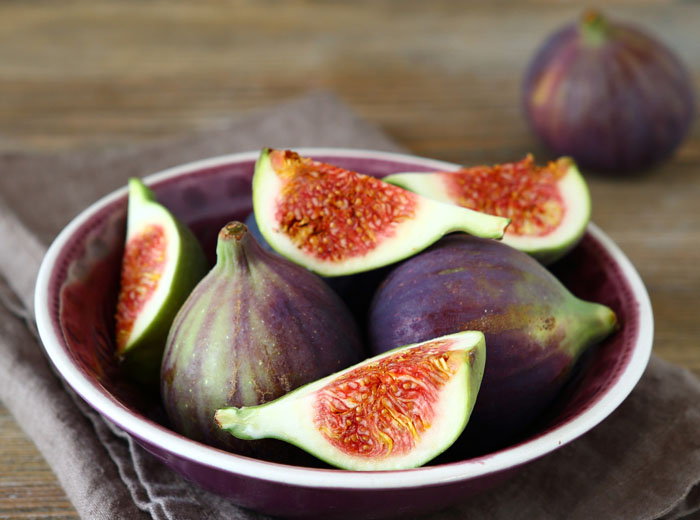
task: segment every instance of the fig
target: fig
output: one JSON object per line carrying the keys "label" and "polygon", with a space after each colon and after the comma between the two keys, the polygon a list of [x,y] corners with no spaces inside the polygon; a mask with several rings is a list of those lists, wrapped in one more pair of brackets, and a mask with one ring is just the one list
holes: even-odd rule
{"label": "fig", "polygon": [[272,402],[254,407],[224,408],[217,411],[215,418],[220,427],[241,439],[275,438],[294,444],[331,465],[350,470],[389,470],[413,468],[424,464],[448,448],[464,430],[477,397],[485,363],[484,335],[479,332],[467,331],[392,350],[302,387]]}
{"label": "fig", "polygon": [[509,222],[507,218],[487,215],[465,208],[432,200],[383,182],[376,178],[302,157],[291,151],[264,149],[256,164],[252,187],[254,212],[262,235],[275,250],[299,264],[324,276],[341,276],[370,270],[390,264],[417,253],[450,231],[462,231],[489,238],[500,238]]}
{"label": "fig", "polygon": [[544,166],[536,166],[532,155],[527,155],[522,161],[486,166],[465,167],[455,171],[423,173],[401,173],[387,176],[383,180],[430,198],[459,205],[485,213],[507,217],[512,219],[501,241],[533,256],[545,264],[552,263],[563,256],[579,242],[583,235],[590,218],[591,206],[588,187],[575,164],[569,157],[563,157]]}
{"label": "fig", "polygon": [[688,71],[672,51],[645,31],[630,25],[606,20],[600,13],[589,11],[576,23],[564,27],[546,39],[527,69],[523,86],[524,105],[526,116],[534,131],[551,151],[559,155],[570,155],[583,167],[607,172],[632,173],[649,167],[668,157],[681,142],[689,129],[695,107],[694,88]]}
{"label": "fig", "polygon": [[119,292],[115,315],[116,327],[116,354],[126,374],[135,380],[147,385],[158,385],[161,360],[170,326],[177,312],[193,288],[206,273],[208,268],[204,254],[199,243],[187,226],[182,223],[166,208],[157,202],[152,191],[136,178],[131,178],[128,184],[129,189],[125,246],[122,261]]}
{"label": "fig", "polygon": [[[194,289],[178,313],[170,330],[161,368],[161,396],[168,416],[174,429],[190,438],[239,453],[247,453],[251,447],[222,432],[213,421],[215,410],[225,406],[253,406],[275,399],[298,387],[356,363],[364,357],[363,346],[348,310],[335,294],[315,274],[261,248],[241,222],[229,222],[218,235],[216,264]],[[268,448],[260,447],[261,455]]]}
{"label": "fig", "polygon": [[428,250],[404,262],[391,272],[375,293],[369,312],[369,347],[373,354],[408,343],[413,343],[463,330],[479,330],[485,334],[488,359],[479,399],[474,410],[470,431],[476,435],[483,448],[490,448],[513,439],[542,415],[565,383],[576,361],[588,347],[602,340],[616,328],[616,316],[608,306],[578,299],[541,264],[528,255],[500,242],[456,234],[444,238]]}

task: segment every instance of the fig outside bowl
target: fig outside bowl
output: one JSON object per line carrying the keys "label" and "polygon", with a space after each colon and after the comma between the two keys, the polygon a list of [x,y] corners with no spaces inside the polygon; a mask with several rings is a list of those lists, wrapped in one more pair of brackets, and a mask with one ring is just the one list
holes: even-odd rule
{"label": "fig outside bowl", "polygon": [[[442,457],[437,462],[409,471],[359,472],[288,465],[239,456],[187,439],[170,429],[156,392],[146,392],[122,378],[114,359],[113,322],[125,228],[127,197],[126,187],[101,198],[77,216],[55,239],[41,265],[35,295],[37,324],[46,353],[62,378],[95,410],[127,432],[150,453],[193,482],[250,509],[278,516],[317,518],[371,518],[423,513],[441,509],[498,485],[523,466],[567,444],[599,424],[628,396],[642,375],[650,357],[653,333],[653,317],[647,292],[635,268],[608,236],[592,223],[581,243],[551,268],[575,295],[611,306],[618,316],[622,327],[601,344],[588,351],[575,370],[575,376],[540,423],[526,435],[500,450],[465,459]],[[244,219],[252,209],[250,183],[258,151],[208,159],[172,168],[144,178],[159,200],[195,232],[213,261],[217,232],[227,221]],[[380,176],[401,171],[424,171],[454,169],[457,165],[407,155],[370,151],[319,148],[297,150],[302,154],[357,171]]]}

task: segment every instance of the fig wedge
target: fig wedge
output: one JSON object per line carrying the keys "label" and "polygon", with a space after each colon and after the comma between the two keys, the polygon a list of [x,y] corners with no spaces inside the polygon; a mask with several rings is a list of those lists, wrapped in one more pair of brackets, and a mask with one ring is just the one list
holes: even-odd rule
{"label": "fig wedge", "polygon": [[152,191],[136,178],[131,178],[129,182],[127,229],[121,272],[120,287],[116,311],[116,354],[126,374],[134,380],[149,385],[158,385],[161,360],[170,326],[178,310],[196,284],[207,273],[207,263],[199,242],[186,225],[182,223],[166,208],[157,202]]}
{"label": "fig wedge", "polygon": [[591,207],[590,194],[586,183],[573,160],[565,156],[542,166],[536,166],[532,154],[519,161],[488,166],[478,166],[445,172],[393,174],[384,178],[386,182],[391,183],[427,197],[495,215],[506,216],[512,220],[503,237],[503,242],[535,257],[543,264],[550,264],[563,256],[580,241],[590,219]]}
{"label": "fig wedge", "polygon": [[259,406],[218,409],[214,417],[220,427],[241,439],[275,438],[294,444],[331,465],[350,470],[391,470],[413,468],[424,464],[448,448],[464,430],[477,397],[485,365],[485,346],[483,333],[475,331],[466,331],[399,348],[372,358],[339,372],[304,386],[274,401]]}

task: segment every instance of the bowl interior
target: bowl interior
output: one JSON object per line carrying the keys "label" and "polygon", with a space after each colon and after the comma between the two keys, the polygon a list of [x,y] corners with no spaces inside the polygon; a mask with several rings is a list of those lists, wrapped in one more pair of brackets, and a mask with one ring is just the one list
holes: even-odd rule
{"label": "bowl interior", "polygon": [[[114,358],[114,318],[125,229],[127,193],[123,190],[92,207],[67,236],[52,265],[47,297],[50,318],[61,348],[78,368],[82,376],[97,390],[142,420],[167,428],[168,424],[156,391],[145,390],[131,383],[121,375]],[[615,384],[628,365],[637,343],[640,318],[637,299],[622,268],[596,234],[589,231],[579,245],[563,259],[550,268],[576,296],[608,305],[616,312],[621,324],[620,330],[587,353],[579,362],[574,376],[547,413],[536,426],[512,442],[516,446],[543,436],[570,422],[594,406]],[[243,220],[251,211],[251,181],[255,158],[249,156],[199,165],[152,177],[149,182],[158,199],[194,231],[214,265],[216,240],[219,229],[230,220]],[[316,158],[354,170],[379,176],[401,171],[428,171],[439,166],[428,161],[347,154],[316,154]],[[460,463],[460,458],[450,458],[449,452],[434,464]]]}

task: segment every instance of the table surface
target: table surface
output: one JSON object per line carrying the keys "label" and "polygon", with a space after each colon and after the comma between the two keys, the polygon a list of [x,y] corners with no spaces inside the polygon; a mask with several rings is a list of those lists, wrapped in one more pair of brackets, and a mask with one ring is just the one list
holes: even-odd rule
{"label": "table surface", "polygon": [[[522,75],[532,54],[549,32],[580,15],[584,6],[569,2],[453,2],[443,1],[281,2],[255,1],[143,2],[125,1],[0,2],[0,152],[40,152],[150,141],[213,125],[318,88],[333,91],[346,104],[416,154],[467,164],[503,162],[533,152],[536,157],[550,157],[531,134],[521,114],[519,93]],[[670,161],[636,178],[617,179],[584,172],[592,190],[593,220],[616,241],[637,268],[648,288],[655,314],[654,354],[700,373],[700,127],[696,120],[687,139]],[[50,468],[4,408],[0,409],[0,518],[78,518]],[[696,89],[700,82],[700,4],[689,2],[606,2],[606,14],[644,26],[676,51],[691,69]]]}

